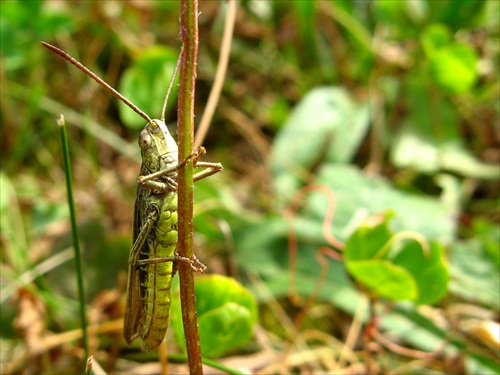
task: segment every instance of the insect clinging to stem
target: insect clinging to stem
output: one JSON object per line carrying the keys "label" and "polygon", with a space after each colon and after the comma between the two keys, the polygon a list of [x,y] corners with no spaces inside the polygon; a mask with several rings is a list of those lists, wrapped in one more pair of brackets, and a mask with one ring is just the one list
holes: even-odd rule
{"label": "insect clinging to stem", "polygon": [[134,214],[133,243],[129,258],[129,269],[124,324],[124,337],[129,345],[136,338],[141,338],[143,350],[154,350],[161,344],[167,331],[171,298],[171,282],[176,270],[175,261],[187,261],[196,272],[203,272],[206,267],[196,259],[187,259],[176,254],[178,233],[177,228],[178,219],[177,210],[177,171],[188,163],[192,158],[194,168],[204,168],[193,176],[193,180],[197,181],[221,171],[223,167],[220,163],[202,162],[197,161],[206,152],[202,147],[179,164],[178,157],[178,148],[164,121],[166,104],[173,79],[167,92],[161,119],[152,119],[135,105],[94,73],[65,52],[43,41],[42,45],[70,62],[131,108],[147,122],[145,128],[141,131],[138,142],[141,149],[142,164],[138,180]]}

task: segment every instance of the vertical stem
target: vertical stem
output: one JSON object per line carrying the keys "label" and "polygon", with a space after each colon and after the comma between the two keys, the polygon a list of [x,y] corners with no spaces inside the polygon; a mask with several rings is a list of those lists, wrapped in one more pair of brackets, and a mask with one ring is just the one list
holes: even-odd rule
{"label": "vertical stem", "polygon": [[212,88],[196,133],[195,142],[195,147],[201,146],[211,123],[222,89],[226,73],[229,60],[232,39],[237,10],[237,4],[236,0],[227,0],[227,11],[225,25],[216,74]]}
{"label": "vertical stem", "polygon": [[[178,99],[178,131],[179,161],[185,160],[192,152],[194,133],[194,102],[196,71],[196,65],[198,49],[198,0],[181,0],[180,29],[180,39],[183,43],[180,64],[180,77]],[[185,262],[179,262],[180,289],[182,313],[189,367],[191,374],[202,374],[201,352],[197,327],[195,292],[194,287],[194,276],[190,265]],[[193,258],[193,165],[191,159],[185,167],[180,169],[178,173],[178,249],[179,255],[189,258]]]}
{"label": "vertical stem", "polygon": [[74,202],[72,180],[71,168],[68,142],[64,118],[61,114],[61,118],[56,121],[59,126],[64,164],[67,189],[67,197],[71,223],[73,244],[75,256],[75,265],[77,277],[77,282],[79,298],[80,316],[83,335],[83,346],[85,354],[85,358],[88,358],[88,346],[87,329],[85,305],[85,296],[83,278],[83,269],[80,250],[79,247],[79,239],[76,221],[76,216]]}

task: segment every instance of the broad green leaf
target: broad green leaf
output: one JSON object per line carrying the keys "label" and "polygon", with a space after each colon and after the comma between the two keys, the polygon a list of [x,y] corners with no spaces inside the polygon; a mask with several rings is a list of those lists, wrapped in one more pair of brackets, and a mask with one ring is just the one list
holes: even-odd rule
{"label": "broad green leaf", "polygon": [[[177,54],[174,50],[159,46],[155,46],[144,50],[125,71],[121,81],[119,91],[134,104],[144,112],[151,118],[160,118],[163,105],[177,60]],[[143,119],[126,105],[120,101],[119,106],[120,117],[126,126],[133,128],[141,128],[145,126],[145,120]],[[171,108],[176,105],[177,91],[177,86],[174,82],[167,107],[167,111]]]}
{"label": "broad green leaf", "polygon": [[424,30],[420,36],[420,42],[427,56],[431,56],[436,51],[445,46],[450,42],[451,38],[451,33],[448,27],[444,25],[438,24],[432,24]]}
{"label": "broad green leaf", "polygon": [[499,171],[496,165],[489,165],[480,161],[466,149],[459,130],[460,117],[456,107],[443,100],[438,103],[433,103],[427,95],[428,89],[418,74],[408,84],[410,106],[419,110],[412,111],[402,124],[401,128],[392,145],[391,157],[394,164],[401,168],[412,168],[425,173],[433,173],[443,169],[469,177],[491,179],[499,178]]}
{"label": "broad green leaf", "polygon": [[368,288],[379,296],[387,298],[394,301],[405,300],[415,300],[418,296],[418,289],[414,279],[410,273],[403,268],[398,266],[387,260],[361,260],[357,261],[349,261],[346,265],[348,270],[351,275]]}
{"label": "broad green leaf", "polygon": [[[347,269],[355,278],[378,295],[393,300],[409,299],[417,303],[432,303],[443,297],[447,290],[448,272],[444,263],[442,246],[435,242],[429,242],[429,249],[423,250],[419,242],[410,238],[411,234],[406,235],[399,242],[387,227],[387,218],[383,219],[379,217],[369,219],[375,224],[362,224],[347,242],[344,251]],[[407,293],[402,293],[399,286],[389,284],[395,284],[400,283],[402,288],[410,288]],[[382,272],[388,272],[387,276],[381,276]],[[385,285],[381,287],[381,279]],[[379,259],[383,263],[378,263]]]}
{"label": "broad green leaf", "polygon": [[491,257],[491,260],[500,268],[500,226],[493,224],[487,220],[481,218],[477,218],[472,222],[473,236],[475,238],[480,239],[485,255]]}
{"label": "broad green leaf", "polygon": [[319,87],[308,93],[292,112],[287,121],[275,139],[270,160],[274,179],[275,190],[278,196],[288,196],[302,184],[300,170],[309,170],[322,161],[328,161],[341,163],[349,162],[356,151],[368,128],[369,111],[366,103],[360,105],[356,103],[345,90],[337,87]]}
{"label": "broad green leaf", "polygon": [[[234,279],[219,275],[201,276],[196,279],[196,296],[197,312],[202,354],[207,357],[217,357],[242,346],[251,338],[254,326],[257,320],[257,307],[256,302],[252,294]],[[184,336],[182,323],[179,297],[177,293],[172,300],[172,322],[178,345],[184,349]]]}
{"label": "broad green leaf", "polygon": [[[330,189],[335,198],[335,211],[332,226],[332,232],[339,239],[345,241],[352,234],[365,218],[383,212],[390,211],[394,214],[393,229],[397,231],[409,230],[417,232],[428,238],[436,239],[446,244],[451,242],[455,235],[457,223],[456,217],[460,196],[453,183],[443,186],[443,198],[425,196],[397,190],[389,181],[379,176],[368,176],[362,173],[357,167],[326,164],[319,171],[317,183],[326,186]],[[307,199],[306,204],[308,217],[314,218],[321,224],[326,214],[327,207],[325,195],[314,192]]]}
{"label": "broad green leaf", "polygon": [[228,302],[222,306],[209,311],[203,314],[199,318],[199,322],[201,347],[203,356],[211,358],[217,357],[234,350],[242,346],[252,337],[255,320],[252,318],[250,310],[236,303]]}
{"label": "broad green leaf", "polygon": [[346,262],[356,261],[357,260],[366,260],[374,258],[379,254],[384,246],[392,236],[392,234],[388,227],[388,222],[380,217],[375,218],[371,218],[370,222],[364,222],[348,240],[344,250],[344,254]]}
{"label": "broad green leaf", "polygon": [[440,163],[438,163],[442,169],[457,173],[467,177],[492,180],[500,178],[500,170],[497,164],[488,164],[481,161],[464,148],[462,144],[452,143],[440,147]]}
{"label": "broad green leaf", "polygon": [[[242,225],[233,232],[234,243],[238,245],[236,253],[238,265],[242,269],[253,274],[258,274],[265,281],[266,287],[273,294],[263,294],[257,289],[255,294],[265,301],[271,295],[275,298],[288,296],[292,285],[299,296],[308,296],[312,293],[318,293],[318,298],[330,302],[347,310],[356,305],[360,295],[354,288],[352,281],[348,276],[343,262],[327,259],[326,263],[328,267],[325,280],[322,288],[318,289],[317,284],[320,276],[322,267],[317,258],[317,252],[320,246],[328,246],[323,237],[321,225],[318,221],[301,217],[289,222],[284,217],[260,218]],[[287,237],[288,229],[296,234],[299,246],[296,261],[297,266],[296,273],[291,271],[290,260],[291,254]]]}
{"label": "broad green leaf", "polygon": [[453,94],[462,94],[470,91],[478,78],[477,67],[477,57],[475,52],[470,46],[452,44],[435,51],[430,58],[430,72],[435,82],[447,91]]}
{"label": "broad green leaf", "polygon": [[[73,32],[75,24],[74,19],[63,11],[53,7],[47,6],[47,3],[40,0],[33,0],[31,1],[2,1],[0,4],[1,8],[0,13],[0,50],[2,61],[2,70],[9,72],[13,72],[21,68],[33,66],[33,62],[36,56],[36,60],[40,65],[40,48],[39,41],[46,39],[53,38],[58,32],[63,31],[69,33]],[[26,75],[28,71],[23,71],[22,75]]]}
{"label": "broad green leaf", "polygon": [[[495,286],[500,285],[500,273],[496,259],[490,256],[482,241],[476,238],[473,238],[466,241],[459,242],[450,248],[450,271],[451,275],[450,286],[451,293],[469,301],[479,303],[496,310],[500,310],[500,289]],[[498,245],[497,243],[497,251],[500,251]]]}
{"label": "broad green leaf", "polygon": [[248,223],[241,226],[234,232],[235,243],[238,243],[238,261],[242,267],[254,270],[261,275],[269,277],[283,271],[288,264],[287,241],[286,237],[287,231],[287,224],[284,218],[271,218],[269,217],[254,223]]}
{"label": "broad green leaf", "polygon": [[402,130],[397,140],[393,149],[393,161],[398,167],[405,168],[414,168],[420,171],[429,173],[444,170],[460,174],[466,177],[488,179],[500,179],[500,173],[498,166],[484,163],[479,160],[468,151],[461,143],[457,143],[451,139],[445,142],[440,142],[436,139],[432,139],[432,134],[420,134],[412,130],[418,126],[416,123],[407,123]]}
{"label": "broad green leaf", "polygon": [[250,313],[250,318],[255,322],[257,318],[257,310],[254,298],[250,292],[234,279],[220,275],[214,274],[197,278],[196,286],[197,304],[197,310],[200,316],[226,303],[232,302],[245,307]]}
{"label": "broad green leaf", "polygon": [[467,27],[476,23],[478,17],[481,13],[484,4],[490,2],[486,0],[476,0],[472,1],[466,0],[441,0],[437,1],[424,1],[429,8],[428,14],[425,21],[430,24],[439,23],[445,24],[453,30],[453,31]]}
{"label": "broad green leaf", "polygon": [[53,35],[59,31],[63,30],[67,32],[73,29],[74,27],[75,20],[71,18],[68,14],[63,13],[49,12],[44,12],[42,16],[38,21],[37,27],[38,31],[42,36],[49,35]]}
{"label": "broad green leaf", "polygon": [[430,304],[438,301],[447,293],[449,276],[448,269],[445,263],[443,247],[437,242],[430,240],[429,245],[428,253],[424,251],[418,242],[411,240],[404,243],[392,261],[396,265],[400,266],[412,274],[418,288],[418,297],[414,302],[418,304]]}
{"label": "broad green leaf", "polygon": [[404,37],[415,32],[415,26],[412,17],[407,8],[407,2],[401,1],[391,1],[377,0],[373,2],[373,14],[376,20],[382,24],[394,28],[397,33],[402,37]]}
{"label": "broad green leaf", "polygon": [[500,14],[500,2],[496,1],[486,1],[484,6],[482,10],[481,22],[482,26],[488,29],[493,30],[498,27],[498,14]]}

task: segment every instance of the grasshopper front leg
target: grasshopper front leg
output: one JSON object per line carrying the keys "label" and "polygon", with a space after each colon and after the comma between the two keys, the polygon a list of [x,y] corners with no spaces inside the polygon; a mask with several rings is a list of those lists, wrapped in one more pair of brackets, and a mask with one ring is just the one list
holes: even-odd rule
{"label": "grasshopper front leg", "polygon": [[[204,170],[195,174],[193,177],[193,181],[195,182],[217,173],[223,170],[223,167],[221,163],[204,162],[199,162],[198,159],[207,152],[202,146],[196,151],[192,152],[183,162],[172,167],[161,170],[157,172],[138,177],[138,183],[148,188],[163,191],[169,188],[176,190],[177,183],[171,179],[168,175],[173,173],[184,167],[192,157],[194,161],[194,168],[204,168]],[[167,176],[167,183],[160,182],[152,179]]]}
{"label": "grasshopper front leg", "polygon": [[[168,189],[173,190],[177,190],[177,181],[174,181],[169,175],[173,174],[186,165],[191,158],[195,158],[195,160],[199,160],[196,152],[192,152],[182,163],[157,171],[159,172],[150,173],[146,175],[140,176],[137,179],[137,183],[149,189],[154,190],[167,191]],[[164,183],[154,180],[160,177],[162,177],[167,180],[167,183]],[[160,160],[161,156],[157,159]]]}
{"label": "grasshopper front leg", "polygon": [[[196,165],[199,158],[206,152],[204,148],[200,146],[200,149],[191,153],[184,161],[173,166],[146,175],[142,175],[138,177],[138,183],[148,188],[152,189],[156,189],[161,188],[160,182],[156,181],[151,181],[160,177],[166,177],[168,185],[165,189],[169,187],[175,190],[177,186],[177,182],[172,179],[169,175],[174,173],[185,166],[192,157]],[[162,156],[161,155],[157,158],[160,160]]]}
{"label": "grasshopper front leg", "polygon": [[195,174],[193,177],[193,181],[195,182],[210,176],[219,172],[223,170],[223,167],[221,163],[203,162],[198,162],[193,166],[196,168],[204,168],[204,170]]}

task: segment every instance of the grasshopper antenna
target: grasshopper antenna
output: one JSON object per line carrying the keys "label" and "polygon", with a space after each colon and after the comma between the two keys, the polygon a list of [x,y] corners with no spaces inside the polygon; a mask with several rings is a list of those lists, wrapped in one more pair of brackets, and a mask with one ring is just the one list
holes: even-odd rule
{"label": "grasshopper antenna", "polygon": [[176,64],[167,92],[163,105],[161,117],[161,121],[165,122],[165,116],[166,108],[169,96],[175,80],[180,64],[181,57],[182,53],[182,49],[180,54],[176,63]]}
{"label": "grasshopper antenna", "polygon": [[41,42],[42,45],[65,59],[89,76],[109,91],[113,95],[119,99],[133,110],[149,123],[153,123],[152,122],[151,118],[144,112],[135,105],[116,90],[107,83],[86,67],[68,54],[62,50],[52,45],[45,42]]}

